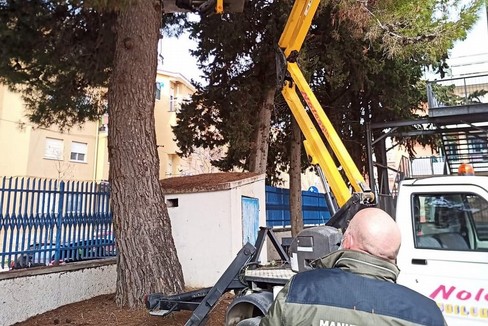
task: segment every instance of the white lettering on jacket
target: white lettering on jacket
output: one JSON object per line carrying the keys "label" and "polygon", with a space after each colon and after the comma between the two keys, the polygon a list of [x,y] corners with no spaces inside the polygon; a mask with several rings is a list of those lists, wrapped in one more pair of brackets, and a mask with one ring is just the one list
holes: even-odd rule
{"label": "white lettering on jacket", "polygon": [[324,320],[320,320],[320,326],[358,326],[354,324],[352,324],[342,322],[334,321]]}

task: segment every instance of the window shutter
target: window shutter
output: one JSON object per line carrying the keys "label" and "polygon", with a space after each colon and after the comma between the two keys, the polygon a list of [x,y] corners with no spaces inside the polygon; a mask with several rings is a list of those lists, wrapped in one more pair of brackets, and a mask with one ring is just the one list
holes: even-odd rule
{"label": "window shutter", "polygon": [[72,142],[71,147],[71,153],[70,158],[71,160],[85,162],[86,160],[87,149],[87,145],[86,143],[76,142]]}
{"label": "window shutter", "polygon": [[63,159],[63,153],[64,145],[63,140],[59,139],[50,138],[46,138],[44,157],[48,159],[52,159],[61,160]]}

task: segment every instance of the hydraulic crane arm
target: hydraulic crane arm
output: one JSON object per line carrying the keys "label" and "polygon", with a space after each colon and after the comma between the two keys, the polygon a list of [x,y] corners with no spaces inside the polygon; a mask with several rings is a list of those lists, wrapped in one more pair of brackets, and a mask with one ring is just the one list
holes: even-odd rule
{"label": "hydraulic crane arm", "polygon": [[[279,41],[280,52],[277,70],[281,81],[282,93],[300,127],[305,138],[305,147],[314,164],[319,165],[340,209],[352,198],[351,187],[355,193],[360,195],[360,203],[372,203],[374,197],[338,135],[305,79],[296,62],[299,53],[321,0],[295,0],[292,11]],[[212,13],[235,12],[243,12],[245,0],[163,0],[164,12],[173,12],[192,11],[207,15]],[[345,182],[340,172],[341,168],[347,177],[348,183]],[[336,161],[340,163],[336,167]]]}
{"label": "hydraulic crane arm", "polygon": [[[350,185],[356,193],[362,194],[365,202],[372,202],[374,197],[361,174],[349,154],[340,138],[305,79],[296,62],[297,57],[306,36],[310,28],[312,20],[317,10],[320,0],[296,0],[284,30],[279,41],[279,47],[282,52],[281,64],[286,66],[286,74],[283,78],[282,93],[299,125],[306,140],[305,147],[312,158],[312,163],[319,165],[323,172],[339,206],[343,207],[352,195],[348,185],[341,176],[339,169],[343,169]],[[340,162],[340,167],[337,166],[323,139],[322,135],[324,136],[335,157]],[[311,119],[309,111],[317,123],[315,125]],[[307,107],[304,107],[303,103],[298,94],[300,94]],[[314,126],[317,125],[320,131]]]}
{"label": "hydraulic crane arm", "polygon": [[243,12],[245,0],[163,0],[164,10],[166,13],[187,11],[196,12],[201,14],[208,15],[214,13],[221,14],[225,11],[226,12]]}

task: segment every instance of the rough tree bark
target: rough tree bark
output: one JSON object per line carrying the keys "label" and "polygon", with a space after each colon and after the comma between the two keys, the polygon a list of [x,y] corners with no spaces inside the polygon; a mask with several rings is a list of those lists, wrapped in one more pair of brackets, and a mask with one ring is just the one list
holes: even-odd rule
{"label": "rough tree bark", "polygon": [[178,260],[172,233],[170,221],[159,182],[159,160],[156,149],[156,143],[154,113],[154,84],[156,76],[158,35],[161,22],[161,9],[158,1],[136,0],[120,12],[116,26],[117,35],[114,66],[109,89],[109,148],[111,200],[118,251],[118,257],[116,291],[116,301],[119,306],[137,307],[142,306],[144,295],[153,292],[174,293],[182,290],[184,286],[181,266]]}
{"label": "rough tree bark", "polygon": [[291,233],[292,237],[296,237],[303,228],[302,200],[301,191],[301,149],[302,137],[300,128],[294,117],[292,116],[291,126],[292,134],[290,146],[290,169],[289,173],[290,183],[290,203]]}
{"label": "rough tree bark", "polygon": [[254,147],[251,153],[249,165],[249,171],[264,174],[266,172],[269,138],[270,134],[271,116],[274,105],[275,92],[275,88],[269,88],[265,94],[265,99],[260,109],[257,121],[256,120],[257,125],[254,143]]}

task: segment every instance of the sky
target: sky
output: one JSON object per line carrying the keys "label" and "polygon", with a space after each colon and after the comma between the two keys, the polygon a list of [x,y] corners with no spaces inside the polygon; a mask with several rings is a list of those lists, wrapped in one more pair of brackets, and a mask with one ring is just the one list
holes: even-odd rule
{"label": "sky", "polygon": [[[448,62],[452,70],[451,78],[473,73],[488,73],[488,26],[486,9],[482,8],[480,20],[475,25],[468,33],[468,36],[465,40],[456,42],[454,47],[450,52],[450,59]],[[194,79],[199,81],[203,81],[198,70],[196,59],[190,55],[189,49],[196,49],[196,42],[189,39],[188,34],[184,34],[178,38],[165,37],[161,42],[160,47],[160,52],[164,58],[163,63],[159,68],[167,71],[180,73],[189,80]]]}
{"label": "sky", "polygon": [[167,71],[180,73],[189,80],[193,79],[201,81],[200,72],[197,66],[196,58],[192,57],[188,49],[196,49],[196,42],[189,39],[188,34],[185,34],[177,38],[164,37],[160,42],[160,53],[163,57],[163,63],[159,68]]}
{"label": "sky", "polygon": [[480,14],[480,18],[469,32],[467,37],[465,40],[456,42],[454,47],[450,52],[450,57],[449,64],[451,67],[453,77],[456,77],[468,74],[477,73],[479,74],[484,73],[484,74],[488,73],[488,32],[487,9],[483,7]]}

